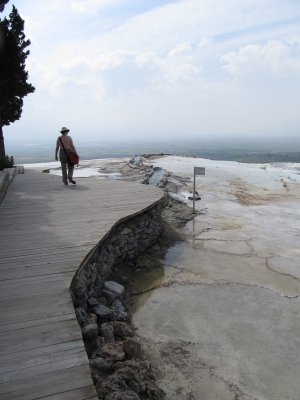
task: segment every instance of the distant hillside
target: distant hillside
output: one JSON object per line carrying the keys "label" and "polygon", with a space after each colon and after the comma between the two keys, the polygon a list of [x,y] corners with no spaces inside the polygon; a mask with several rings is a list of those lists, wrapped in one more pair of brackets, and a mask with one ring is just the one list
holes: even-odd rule
{"label": "distant hillside", "polygon": [[[157,154],[161,153],[205,158],[209,159],[235,161],[251,163],[291,162],[300,163],[300,138],[293,137],[279,138],[207,138],[200,137],[197,139],[191,139],[168,141],[161,141],[146,139],[133,140],[107,141],[109,140],[97,141],[77,141],[75,143],[82,160],[107,158],[132,157],[133,155],[148,154]],[[7,147],[7,153],[14,156],[16,163],[21,163],[44,162],[54,161],[54,153],[55,141],[48,143],[15,143],[11,142]]]}

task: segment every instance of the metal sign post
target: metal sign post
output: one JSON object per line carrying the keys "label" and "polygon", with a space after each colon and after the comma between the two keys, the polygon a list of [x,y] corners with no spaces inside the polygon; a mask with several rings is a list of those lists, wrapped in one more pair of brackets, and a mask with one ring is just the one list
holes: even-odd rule
{"label": "metal sign post", "polygon": [[205,175],[205,168],[203,167],[194,167],[194,176],[193,193],[193,213],[195,213],[195,193],[196,179],[196,175]]}

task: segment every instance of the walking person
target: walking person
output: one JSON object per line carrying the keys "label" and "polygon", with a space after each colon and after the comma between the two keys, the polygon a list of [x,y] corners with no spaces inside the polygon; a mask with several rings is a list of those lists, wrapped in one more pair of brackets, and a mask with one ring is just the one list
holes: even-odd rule
{"label": "walking person", "polygon": [[58,150],[59,152],[59,158],[61,163],[62,171],[62,179],[65,185],[68,185],[68,181],[73,184],[76,184],[76,181],[73,180],[74,165],[71,165],[70,160],[67,153],[74,152],[78,155],[74,145],[72,138],[68,134],[70,130],[64,126],[60,132],[61,136],[57,138],[55,154],[55,159],[58,160]]}

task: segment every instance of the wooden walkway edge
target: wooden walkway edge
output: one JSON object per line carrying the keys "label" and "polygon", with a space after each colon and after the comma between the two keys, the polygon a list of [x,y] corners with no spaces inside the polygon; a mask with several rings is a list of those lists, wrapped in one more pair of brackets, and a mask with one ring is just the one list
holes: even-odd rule
{"label": "wooden walkway edge", "polygon": [[32,400],[36,399],[59,400],[92,400],[97,399],[81,334],[75,315],[69,289],[72,278],[85,256],[118,221],[139,213],[155,204],[162,199],[163,193],[157,188],[128,182],[100,180],[96,178],[78,179],[76,186],[64,186],[58,176],[42,174],[40,170],[25,170],[25,174],[16,176],[0,206],[0,400]]}

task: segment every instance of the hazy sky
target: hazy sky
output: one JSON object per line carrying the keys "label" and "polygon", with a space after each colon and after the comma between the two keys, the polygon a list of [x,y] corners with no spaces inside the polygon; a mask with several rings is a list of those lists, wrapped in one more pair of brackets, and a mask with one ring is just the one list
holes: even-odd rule
{"label": "hazy sky", "polygon": [[27,63],[31,83],[36,87],[36,92],[26,97],[22,119],[4,130],[6,141],[22,137],[33,138],[56,136],[62,126],[68,126],[74,139],[143,137],[156,139],[208,135],[273,135],[296,134],[300,127],[300,0],[39,0],[11,0],[6,7],[6,13],[15,5],[24,19],[26,35],[32,42]]}

